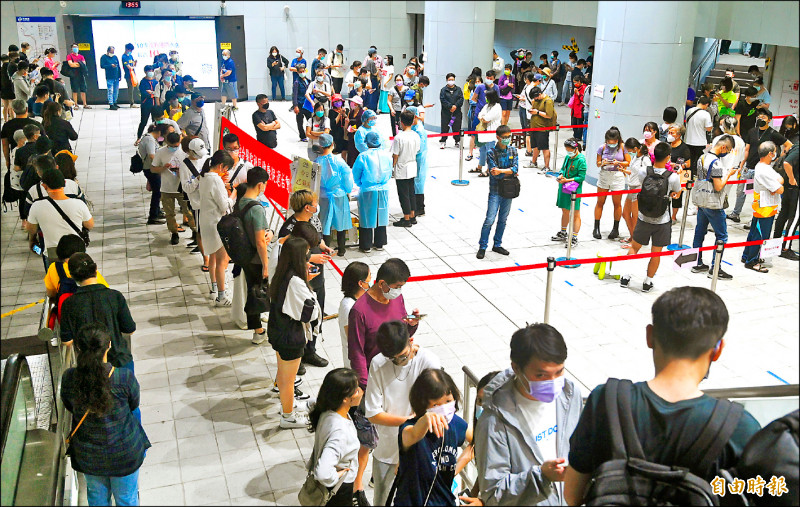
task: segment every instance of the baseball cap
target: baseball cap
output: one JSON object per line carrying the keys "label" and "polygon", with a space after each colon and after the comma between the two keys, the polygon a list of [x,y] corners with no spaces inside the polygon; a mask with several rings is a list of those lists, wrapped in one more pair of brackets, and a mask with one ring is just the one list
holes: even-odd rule
{"label": "baseball cap", "polygon": [[343,100],[341,94],[333,94],[331,98],[331,102],[341,101]]}
{"label": "baseball cap", "polygon": [[189,150],[194,156],[199,157],[203,157],[207,156],[207,152],[205,144],[203,140],[199,138],[197,138],[190,141],[188,146]]}
{"label": "baseball cap", "polygon": [[363,105],[363,99],[359,96],[355,96],[347,100],[349,100],[349,101],[357,104],[361,106]]}
{"label": "baseball cap", "polygon": [[190,100],[194,101],[195,99],[203,97],[202,93],[194,92],[190,94]]}
{"label": "baseball cap", "polygon": [[325,148],[330,147],[333,143],[333,137],[329,134],[325,133],[327,134],[322,134],[319,138],[319,143],[321,147]]}
{"label": "baseball cap", "polygon": [[185,94],[186,92],[185,88],[184,87],[180,85],[176,85],[171,91],[173,91],[177,94]]}
{"label": "baseball cap", "polygon": [[405,100],[409,100],[414,98],[416,94],[414,90],[409,89],[405,92],[404,99]]}
{"label": "baseball cap", "polygon": [[365,142],[369,148],[373,148],[381,146],[381,140],[379,135],[377,132],[371,131],[366,134],[365,138]]}
{"label": "baseball cap", "polygon": [[190,75],[186,75],[184,76],[183,77],[183,82],[198,82]]}
{"label": "baseball cap", "polygon": [[541,74],[537,73],[534,76],[534,80],[540,81],[544,78],[543,77]]}

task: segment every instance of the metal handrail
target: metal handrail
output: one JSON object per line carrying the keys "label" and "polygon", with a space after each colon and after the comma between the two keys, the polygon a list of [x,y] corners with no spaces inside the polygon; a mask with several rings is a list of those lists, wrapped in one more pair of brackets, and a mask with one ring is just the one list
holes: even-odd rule
{"label": "metal handrail", "polygon": [[715,65],[718,60],[719,53],[720,39],[715,39],[715,41],[698,64],[697,68],[693,71],[692,76],[693,89],[697,92],[699,87],[699,78],[702,73],[702,69],[709,58],[713,53],[714,59],[713,65]]}
{"label": "metal handrail", "polygon": [[0,395],[0,435],[3,439],[0,443],[0,457],[4,454],[6,442],[13,412],[17,391],[17,387],[23,372],[27,367],[27,363],[25,357],[18,354],[12,354],[7,359],[4,370]]}
{"label": "metal handrail", "polygon": [[714,389],[704,390],[704,393],[715,398],[739,399],[756,398],[772,398],[800,396],[800,384],[791,384],[789,385],[761,386]]}

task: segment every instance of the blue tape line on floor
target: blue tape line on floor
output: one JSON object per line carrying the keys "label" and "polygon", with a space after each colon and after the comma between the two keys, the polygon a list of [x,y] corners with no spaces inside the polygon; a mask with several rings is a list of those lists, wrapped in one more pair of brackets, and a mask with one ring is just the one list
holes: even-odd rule
{"label": "blue tape line on floor", "polygon": [[565,284],[566,283],[572,287],[574,287],[574,285],[568,281],[565,280]]}
{"label": "blue tape line on floor", "polygon": [[448,216],[452,219],[453,219],[455,218],[451,215]]}
{"label": "blue tape line on floor", "polygon": [[582,204],[585,206],[589,206],[587,203],[583,202]]}
{"label": "blue tape line on floor", "polygon": [[733,265],[729,262],[724,260],[722,262],[730,266],[731,266]]}
{"label": "blue tape line on floor", "polygon": [[430,176],[434,179],[436,179],[436,177],[434,176]]}
{"label": "blue tape line on floor", "polygon": [[767,373],[779,380],[785,384],[789,384],[790,383],[780,377],[774,373],[770,371],[767,371]]}
{"label": "blue tape line on floor", "polygon": [[518,208],[519,211],[523,212],[525,211],[520,208]]}
{"label": "blue tape line on floor", "polygon": [[519,266],[521,265],[517,262],[515,262],[516,267],[517,266]]}

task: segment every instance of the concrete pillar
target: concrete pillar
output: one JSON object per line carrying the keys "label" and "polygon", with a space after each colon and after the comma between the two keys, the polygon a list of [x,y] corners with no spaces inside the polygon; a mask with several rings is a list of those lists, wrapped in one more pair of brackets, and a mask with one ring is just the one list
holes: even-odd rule
{"label": "concrete pillar", "polygon": [[[465,81],[474,66],[479,66],[484,72],[491,67],[495,20],[495,1],[425,1],[424,35],[424,48],[427,53],[427,60],[425,64],[425,73],[431,81],[430,86],[424,91],[424,101],[435,106],[426,110],[426,129],[432,132],[440,132],[440,111],[439,92],[446,83],[445,75],[451,72],[456,75],[456,85],[462,88]],[[466,128],[466,124],[462,119],[462,127]]]}
{"label": "concrete pillar", "polygon": [[[592,95],[589,110],[589,130],[587,138],[587,179],[595,185],[599,169],[596,165],[596,150],[604,141],[604,134],[609,127],[618,126],[624,140],[630,137],[641,139],[644,123],[654,121],[661,125],[664,107],[673,106],[680,112],[685,104],[697,14],[697,4],[693,2],[672,3],[666,2],[600,1],[598,5],[597,24],[592,80],[591,94],[598,85],[604,87],[603,98]],[[615,102],[611,91],[615,86],[620,89]],[[569,123],[569,118],[559,119],[562,126]]]}

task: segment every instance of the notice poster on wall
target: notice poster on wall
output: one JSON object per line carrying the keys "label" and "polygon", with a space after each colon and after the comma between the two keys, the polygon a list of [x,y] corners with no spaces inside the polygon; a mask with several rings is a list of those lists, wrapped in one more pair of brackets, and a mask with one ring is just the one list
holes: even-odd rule
{"label": "notice poster on wall", "polygon": [[[776,110],[778,115],[796,115],[798,112],[798,100],[800,97],[800,82],[797,80],[783,80],[782,85],[782,90],[780,104]],[[780,122],[776,120],[778,125]]]}
{"label": "notice poster on wall", "polygon": [[[214,20],[136,20],[114,19],[94,19],[92,23],[99,89],[106,89],[105,71],[100,67],[100,59],[110,45],[115,48],[115,54],[121,61],[127,42],[135,45],[132,55],[136,61],[136,75],[139,81],[144,78],[144,65],[152,65],[156,55],[163,53],[168,55],[171,50],[178,50],[182,75],[190,75],[196,80],[195,87],[219,87],[216,32]],[[120,82],[120,88],[126,88],[125,79]]]}
{"label": "notice poster on wall", "polygon": [[37,58],[43,59],[45,50],[51,48],[56,48],[57,44],[56,21],[55,17],[16,17],[19,43],[29,43],[30,47],[27,53],[30,62]]}

